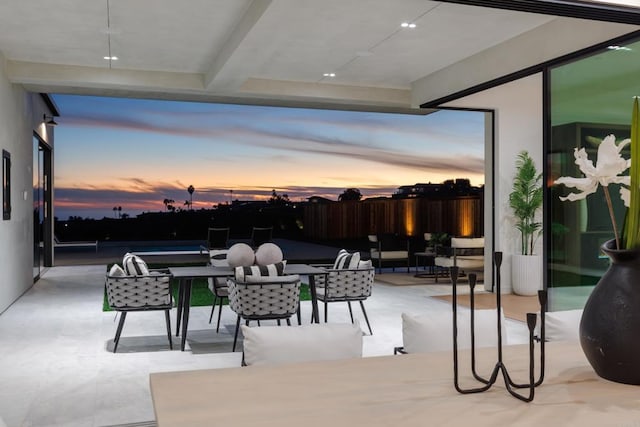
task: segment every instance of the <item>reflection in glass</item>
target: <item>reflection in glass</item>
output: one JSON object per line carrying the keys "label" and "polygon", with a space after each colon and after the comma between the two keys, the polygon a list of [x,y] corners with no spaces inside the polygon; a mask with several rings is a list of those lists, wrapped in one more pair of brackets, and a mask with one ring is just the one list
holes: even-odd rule
{"label": "reflection in glass", "polygon": [[[604,49],[599,53],[550,69],[550,96],[551,134],[550,149],[547,154],[550,221],[549,225],[548,268],[548,288],[552,289],[550,300],[550,310],[582,308],[592,288],[609,266],[609,259],[601,253],[600,247],[603,242],[614,237],[602,188],[585,200],[573,202],[561,202],[558,197],[571,191],[562,185],[554,186],[553,181],[561,176],[583,176],[574,162],[574,149],[585,148],[591,160],[595,161],[598,143],[607,135],[614,134],[617,141],[629,137],[633,96],[640,94],[640,82],[637,78],[640,67],[640,41],[624,45],[625,49]],[[617,223],[623,223],[626,208],[618,197],[612,197]],[[628,147],[622,156],[629,159]],[[613,195],[618,193],[616,188],[611,190]]]}

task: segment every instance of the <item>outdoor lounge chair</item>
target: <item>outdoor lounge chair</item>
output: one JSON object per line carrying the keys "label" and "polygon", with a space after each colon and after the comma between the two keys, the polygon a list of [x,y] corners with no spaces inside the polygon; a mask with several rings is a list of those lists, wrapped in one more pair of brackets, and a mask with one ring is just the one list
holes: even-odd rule
{"label": "outdoor lounge chair", "polygon": [[[368,235],[368,239],[370,243],[370,257],[379,272],[381,272],[383,262],[397,263],[399,261],[406,261],[407,273],[410,273],[409,250],[409,239],[403,239],[396,235],[390,234],[388,235]],[[392,270],[395,271],[395,267],[392,263]]]}
{"label": "outdoor lounge chair", "polygon": [[253,248],[257,248],[264,243],[272,242],[273,227],[253,227],[251,235],[251,244]]}
{"label": "outdoor lounge chair", "polygon": [[95,247],[95,251],[98,252],[98,241],[75,241],[61,242],[54,234],[54,248],[72,248],[91,247]]}
{"label": "outdoor lounge chair", "polygon": [[352,323],[354,323],[351,301],[359,301],[370,334],[372,335],[372,331],[366,311],[363,303],[371,294],[375,272],[374,268],[368,268],[366,269],[326,269],[326,276],[317,276],[321,285],[317,290],[317,296],[318,300],[324,302],[324,310],[325,324],[328,319],[328,303],[335,302],[347,302]]}
{"label": "outdoor lounge chair", "polygon": [[[224,300],[229,298],[229,291],[226,278],[208,278],[208,287],[213,295],[213,299],[209,322],[211,323],[216,305],[217,302],[219,310],[216,327],[216,332],[219,332],[219,328],[221,319],[221,314],[223,306]],[[210,265],[217,267],[228,267],[227,257],[228,251],[227,249],[212,249],[209,251],[210,255]]]}
{"label": "outdoor lounge chair", "polygon": [[170,283],[171,275],[157,272],[152,272],[147,275],[134,276],[128,275],[115,275],[107,274],[105,283],[108,303],[112,309],[120,312],[120,318],[114,340],[113,352],[116,352],[127,313],[131,311],[145,311],[164,310],[169,348],[173,350],[169,313],[172,307],[172,299],[170,291]]}
{"label": "outdoor lounge chair", "polygon": [[229,304],[231,308],[237,315],[236,327],[232,352],[236,347],[241,318],[245,320],[247,327],[250,321],[258,321],[259,325],[261,320],[277,320],[279,326],[281,320],[286,320],[287,324],[291,326],[290,319],[299,310],[300,280],[299,275],[289,275],[285,276],[268,276],[253,278],[251,282],[244,282],[233,279],[228,279],[229,295]]}
{"label": "outdoor lounge chair", "polygon": [[[438,273],[440,269],[444,269],[450,272],[450,267],[457,266],[460,270],[465,272],[472,271],[484,272],[484,237],[476,238],[454,238],[451,239],[451,247],[449,248],[436,248],[438,255],[435,257],[434,262],[436,269],[436,283],[438,278]],[[447,251],[442,253],[442,249]]]}

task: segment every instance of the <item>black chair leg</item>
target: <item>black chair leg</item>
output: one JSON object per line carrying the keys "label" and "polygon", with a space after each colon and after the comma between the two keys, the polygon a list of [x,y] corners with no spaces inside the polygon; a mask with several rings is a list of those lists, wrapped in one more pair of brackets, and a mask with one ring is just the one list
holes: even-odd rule
{"label": "black chair leg", "polygon": [[353,313],[352,312],[352,308],[349,300],[348,302],[347,300],[349,312],[352,324],[354,323]]}
{"label": "black chair leg", "polygon": [[324,302],[324,315],[325,323],[327,323],[328,319],[328,304],[326,300]]}
{"label": "black chair leg", "polygon": [[173,350],[172,339],[171,333],[170,314],[170,310],[168,309],[166,310],[165,311],[165,316],[167,332],[169,343],[170,349]]}
{"label": "black chair leg", "polygon": [[233,346],[232,351],[235,352],[237,341],[238,336],[238,332],[240,328],[240,316],[237,316],[236,328],[234,338]]}
{"label": "black chair leg", "polygon": [[280,326],[281,326],[281,320],[279,319],[277,319],[277,325]]}
{"label": "black chair leg", "polygon": [[219,311],[218,316],[216,329],[216,333],[218,333],[221,319],[221,315],[223,302],[223,297],[220,297],[219,306]]}
{"label": "black chair leg", "polygon": [[115,353],[116,352],[120,337],[126,317],[127,312],[122,310],[116,333],[114,340],[114,344],[113,353]]}
{"label": "black chair leg", "polygon": [[213,296],[213,300],[212,307],[209,320],[209,323],[211,323],[214,311],[216,304],[216,298],[217,298],[215,294]]}
{"label": "black chair leg", "polygon": [[287,325],[290,326],[291,326],[291,323],[290,318],[287,318],[286,321]]}
{"label": "black chair leg", "polygon": [[370,334],[371,335],[372,335],[372,331],[367,314],[364,306],[363,301],[359,301],[361,308],[367,324]]}
{"label": "black chair leg", "polygon": [[297,312],[296,313],[297,317],[298,325],[301,325],[301,315],[300,302],[298,302]]}

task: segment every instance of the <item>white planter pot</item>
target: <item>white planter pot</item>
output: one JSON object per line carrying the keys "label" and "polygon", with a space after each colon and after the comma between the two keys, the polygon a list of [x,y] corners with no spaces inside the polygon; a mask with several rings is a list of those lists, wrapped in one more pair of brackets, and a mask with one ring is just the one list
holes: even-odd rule
{"label": "white planter pot", "polygon": [[512,255],[511,264],[511,269],[512,289],[514,293],[518,295],[529,296],[536,295],[538,290],[542,290],[542,257],[538,255]]}

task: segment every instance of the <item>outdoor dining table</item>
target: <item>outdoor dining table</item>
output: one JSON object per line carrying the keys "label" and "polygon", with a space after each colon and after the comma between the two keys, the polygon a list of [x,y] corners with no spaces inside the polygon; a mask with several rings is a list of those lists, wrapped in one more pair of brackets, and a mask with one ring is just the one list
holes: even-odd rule
{"label": "outdoor dining table", "polygon": [[[150,385],[156,419],[158,427],[179,426],[186,427],[220,425],[292,427],[391,426],[417,427],[432,426],[629,426],[638,425],[640,412],[638,387],[611,382],[598,377],[586,360],[578,343],[548,343],[545,382],[535,390],[534,402],[525,403],[510,397],[501,379],[486,393],[460,395],[454,388],[452,351],[442,352],[265,366],[155,373],[150,374]],[[505,346],[505,362],[514,381],[525,382],[528,377],[528,345]],[[485,348],[478,351],[478,374],[488,376],[495,363],[495,349]],[[461,387],[478,386],[470,371],[467,351],[461,353]]]}
{"label": "outdoor dining table", "polygon": [[[172,276],[179,281],[176,322],[176,336],[181,335],[181,351],[185,349],[188,327],[191,296],[193,280],[199,278],[218,278],[233,277],[234,273],[234,269],[230,267],[198,266],[191,266],[187,267],[169,267],[169,271]],[[285,274],[297,274],[303,276],[308,276],[312,308],[312,322],[319,323],[319,315],[315,282],[315,275],[323,275],[327,273],[324,269],[305,264],[298,264],[293,263],[285,265]],[[298,318],[300,322],[300,313],[298,313]]]}

